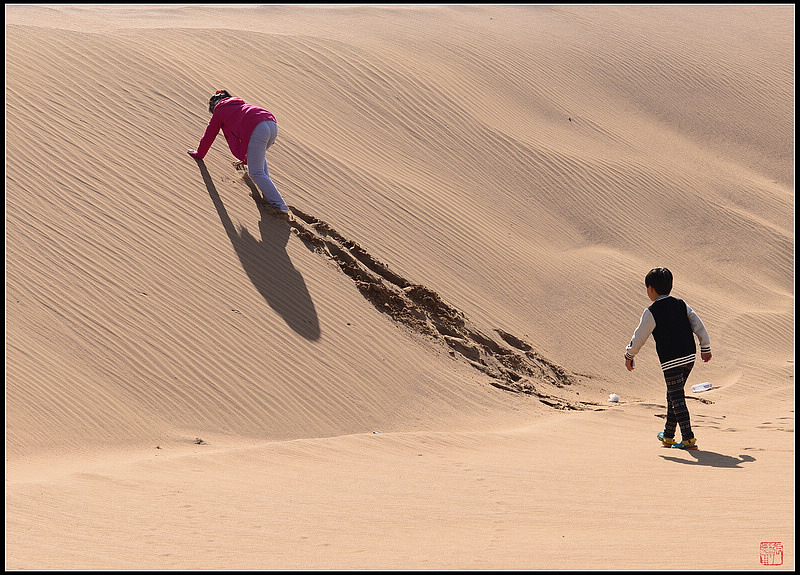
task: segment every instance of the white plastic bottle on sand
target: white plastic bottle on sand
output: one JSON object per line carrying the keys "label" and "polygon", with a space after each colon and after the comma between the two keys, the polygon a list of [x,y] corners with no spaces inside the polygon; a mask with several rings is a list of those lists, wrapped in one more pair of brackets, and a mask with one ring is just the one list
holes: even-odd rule
{"label": "white plastic bottle on sand", "polygon": [[709,382],[703,382],[705,383],[696,384],[691,387],[692,391],[696,393],[699,392],[705,391],[711,388],[712,384]]}

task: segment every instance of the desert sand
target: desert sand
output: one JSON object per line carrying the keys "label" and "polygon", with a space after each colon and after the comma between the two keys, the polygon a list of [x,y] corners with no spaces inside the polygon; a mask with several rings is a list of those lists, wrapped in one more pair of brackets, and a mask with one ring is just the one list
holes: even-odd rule
{"label": "desert sand", "polygon": [[[6,5],[6,570],[133,570],[794,569],[794,5],[610,5]],[[713,360],[695,365],[688,384],[711,382],[706,393],[685,392],[700,450],[663,449],[655,438],[665,422],[665,386],[651,338],[628,373],[622,355],[647,304],[644,275],[658,265],[675,273],[674,293],[696,309],[711,336]],[[208,123],[207,98],[220,88],[276,114],[279,139],[267,154],[271,175],[293,212],[289,223],[261,213],[221,134],[201,164],[189,157]]]}

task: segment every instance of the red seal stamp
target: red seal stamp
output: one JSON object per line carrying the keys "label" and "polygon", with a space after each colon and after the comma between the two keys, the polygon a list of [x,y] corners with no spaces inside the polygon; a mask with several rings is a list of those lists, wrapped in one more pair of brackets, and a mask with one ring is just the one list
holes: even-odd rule
{"label": "red seal stamp", "polygon": [[774,566],[783,565],[783,547],[781,542],[761,542],[760,547],[760,563],[763,565]]}

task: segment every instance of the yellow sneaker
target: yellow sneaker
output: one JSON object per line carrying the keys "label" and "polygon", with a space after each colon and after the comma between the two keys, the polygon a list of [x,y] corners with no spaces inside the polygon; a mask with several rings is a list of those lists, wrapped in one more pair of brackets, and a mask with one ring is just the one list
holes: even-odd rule
{"label": "yellow sneaker", "polygon": [[668,438],[664,436],[664,432],[662,431],[663,432],[659,432],[657,436],[660,441],[664,447],[671,447],[676,443],[674,439],[675,438]]}
{"label": "yellow sneaker", "polygon": [[694,450],[698,449],[696,438],[692,438],[688,440],[684,440],[679,443],[674,443],[671,447],[675,448],[687,450]]}

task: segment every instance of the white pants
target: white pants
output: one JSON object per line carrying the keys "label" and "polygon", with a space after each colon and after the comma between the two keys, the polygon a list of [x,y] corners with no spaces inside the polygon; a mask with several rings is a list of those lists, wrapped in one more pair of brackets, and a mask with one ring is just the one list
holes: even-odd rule
{"label": "white pants", "polygon": [[250,137],[247,151],[248,173],[258,187],[266,201],[284,211],[288,211],[288,207],[270,177],[266,157],[266,152],[274,143],[277,137],[278,131],[277,123],[272,121],[263,121],[256,126]]}

